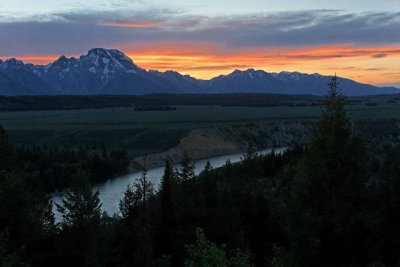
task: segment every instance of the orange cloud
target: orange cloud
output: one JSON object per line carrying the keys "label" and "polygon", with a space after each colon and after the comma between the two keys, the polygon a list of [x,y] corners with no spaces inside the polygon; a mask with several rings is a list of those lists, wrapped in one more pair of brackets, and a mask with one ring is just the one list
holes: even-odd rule
{"label": "orange cloud", "polygon": [[[56,60],[59,56],[47,55],[19,55],[14,57],[26,63],[30,63],[34,64],[45,65]],[[4,56],[0,56],[0,59],[6,59],[11,57]]]}
{"label": "orange cloud", "polygon": [[185,44],[170,44],[135,45],[135,50],[127,53],[137,64],[147,69],[174,70],[200,78],[207,79],[220,74],[226,74],[236,69],[255,68],[273,72],[285,71],[298,71],[310,73],[318,72],[322,74],[329,75],[336,73],[341,76],[350,78],[367,83],[387,83],[398,81],[400,65],[400,46],[358,47],[347,45],[334,45],[314,47],[286,48],[273,47],[253,49],[235,49],[223,48],[210,44],[189,43]]}
{"label": "orange cloud", "polygon": [[[148,43],[142,42],[131,46],[127,45],[119,46],[139,66],[146,69],[173,70],[199,78],[208,79],[217,75],[230,73],[235,69],[245,69],[249,68],[262,69],[269,72],[292,71],[298,71],[308,73],[313,73],[317,72],[326,75],[331,75],[335,73],[339,76],[345,77],[366,83],[380,84],[387,83],[394,83],[400,81],[400,46],[383,46],[357,47],[342,44],[312,47],[291,47],[287,48],[277,47],[269,47],[253,49],[234,49],[211,43],[190,42],[186,43],[176,43],[172,42],[164,43]],[[24,55],[15,57],[24,61],[39,64],[46,64],[55,60],[59,56],[46,56]]]}

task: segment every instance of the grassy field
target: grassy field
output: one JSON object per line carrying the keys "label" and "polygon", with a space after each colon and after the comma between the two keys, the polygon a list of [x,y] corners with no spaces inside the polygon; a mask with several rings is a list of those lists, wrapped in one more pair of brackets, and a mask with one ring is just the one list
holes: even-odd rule
{"label": "grassy field", "polygon": [[[291,107],[282,106],[276,107],[232,107],[210,106],[178,106],[176,111],[134,111],[134,108],[117,108],[72,110],[26,111],[0,112],[0,123],[9,133],[16,145],[29,144],[43,144],[64,146],[72,146],[83,145],[97,147],[105,146],[111,148],[126,148],[131,156],[161,151],[173,146],[189,131],[193,129],[228,124],[254,123],[277,120],[317,120],[321,113],[321,106]],[[348,106],[348,110],[354,119],[369,119],[400,118],[400,103],[381,103],[375,106],[369,106],[364,104]]]}

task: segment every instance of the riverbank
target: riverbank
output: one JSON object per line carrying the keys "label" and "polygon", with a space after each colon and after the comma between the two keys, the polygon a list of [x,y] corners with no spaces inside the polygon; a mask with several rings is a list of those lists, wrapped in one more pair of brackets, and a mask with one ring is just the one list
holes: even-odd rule
{"label": "riverbank", "polygon": [[179,141],[177,145],[165,151],[137,157],[131,160],[128,167],[129,172],[140,169],[144,166],[151,168],[163,166],[167,159],[173,164],[181,162],[185,153],[193,160],[197,160],[229,154],[244,153],[249,145],[251,145],[260,150],[266,147],[276,147],[289,146],[293,141],[306,143],[313,127],[313,123],[287,121],[285,122],[266,122],[230,125],[226,125],[196,129],[191,131]]}
{"label": "riverbank", "polygon": [[[119,213],[119,203],[128,185],[132,185],[142,175],[140,171],[135,171],[128,174],[110,179],[103,183],[93,187],[93,191],[99,191],[99,197],[102,204],[102,211],[104,211],[111,215]],[[242,161],[243,157],[243,153],[236,153],[234,154],[230,154],[207,158],[199,160],[194,160],[194,171],[197,176],[204,168],[207,162],[209,162],[213,168],[218,168],[224,166],[228,158],[231,163],[236,163]],[[155,190],[158,190],[159,184],[164,171],[164,166],[149,168],[147,175],[148,179],[153,183]],[[286,150],[286,147],[279,147],[277,148],[271,148],[258,151],[258,153],[264,155],[272,152],[281,153]],[[65,193],[61,193],[52,196],[53,203],[61,203]],[[56,217],[56,221],[60,221],[61,218],[54,204],[53,211]],[[174,165],[174,167],[178,167],[178,165]]]}
{"label": "riverbank", "polygon": [[243,144],[241,144],[232,138],[223,137],[216,128],[207,128],[203,129],[198,129],[190,131],[186,136],[181,139],[177,145],[163,152],[137,157],[132,160],[129,165],[128,170],[132,171],[137,170],[139,166],[145,166],[149,168],[159,167],[164,165],[167,159],[174,164],[179,162],[182,160],[185,153],[190,156],[191,159],[196,160],[211,157],[228,154],[238,153],[243,152],[244,149]]}

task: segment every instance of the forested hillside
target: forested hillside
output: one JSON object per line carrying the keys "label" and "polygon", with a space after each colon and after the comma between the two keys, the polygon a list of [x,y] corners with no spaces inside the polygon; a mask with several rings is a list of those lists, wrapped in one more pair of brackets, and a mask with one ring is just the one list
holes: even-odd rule
{"label": "forested hillside", "polygon": [[[377,154],[369,154],[371,144],[362,139],[344,108],[345,98],[338,92],[336,77],[331,80],[329,94],[325,99],[323,114],[307,145],[294,145],[282,154],[259,156],[250,149],[239,164],[228,163],[222,168],[214,169],[208,164],[199,176],[194,176],[192,161],[186,157],[180,168],[175,170],[167,160],[159,191],[155,191],[144,168],[141,178],[127,188],[120,204],[120,215],[113,217],[102,213],[98,192],[92,192],[85,164],[78,164],[77,171],[70,174],[69,190],[62,204],[57,207],[63,218],[60,223],[55,223],[45,184],[30,171],[31,167],[21,164],[21,151],[15,151],[4,130],[0,132],[0,266],[238,266],[394,266],[400,263],[400,216],[400,145],[392,142]],[[34,158],[48,158],[47,153],[40,152]],[[114,157],[108,152],[101,156],[103,160]]]}

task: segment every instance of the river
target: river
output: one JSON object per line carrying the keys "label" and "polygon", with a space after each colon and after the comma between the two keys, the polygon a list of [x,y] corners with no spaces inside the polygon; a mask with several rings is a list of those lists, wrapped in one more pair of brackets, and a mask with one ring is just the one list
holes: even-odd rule
{"label": "river", "polygon": [[[104,211],[111,215],[119,213],[119,203],[128,185],[132,185],[136,179],[140,178],[142,172],[133,172],[109,180],[93,187],[93,191],[99,191],[99,195],[102,206],[102,211]],[[243,153],[237,153],[235,154],[231,154],[213,157],[194,161],[195,169],[195,174],[199,174],[204,168],[208,160],[213,168],[223,167],[228,159],[233,163],[240,162],[243,157]],[[158,189],[164,170],[164,167],[156,167],[148,170],[148,178],[153,183],[156,190]],[[271,153],[273,149],[277,153],[281,153],[287,148],[282,147],[278,148],[261,150],[256,153],[260,154],[266,154]],[[61,203],[64,194],[61,193],[52,197],[52,201],[55,203]],[[56,221],[60,221],[60,215],[56,210],[54,204],[53,211],[56,217]],[[179,164],[173,166],[179,168]]]}

